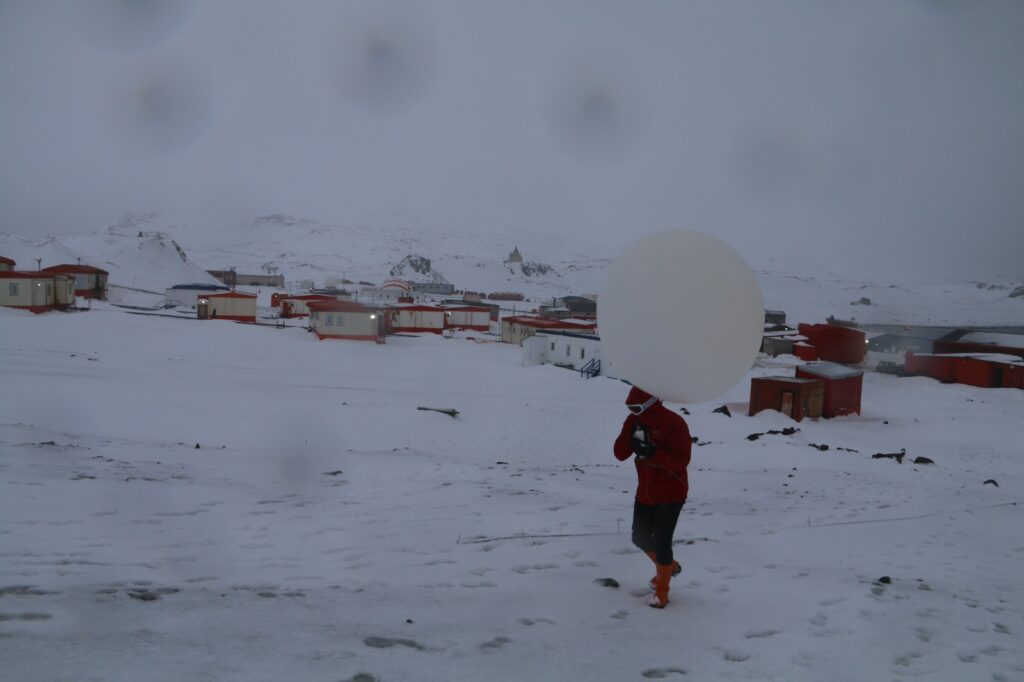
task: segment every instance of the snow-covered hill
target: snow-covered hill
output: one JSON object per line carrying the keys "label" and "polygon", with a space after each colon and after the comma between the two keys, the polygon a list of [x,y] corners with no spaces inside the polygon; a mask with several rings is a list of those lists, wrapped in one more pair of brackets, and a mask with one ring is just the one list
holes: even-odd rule
{"label": "snow-covered hill", "polygon": [[[318,285],[343,280],[376,282],[396,275],[418,281],[449,282],[459,289],[488,292],[518,291],[534,302],[564,295],[600,293],[607,268],[623,246],[595,241],[581,243],[546,234],[481,232],[469,234],[425,227],[407,218],[383,217],[354,225],[272,214],[236,223],[186,220],[154,214],[128,214],[117,224],[88,235],[31,240],[0,232],[0,254],[17,259],[20,267],[32,267],[37,257],[46,265],[78,259],[110,270],[112,285],[159,292],[176,283],[212,281],[204,270],[235,268],[240,272],[279,272],[292,289],[309,280]],[[853,279],[828,272],[828,264],[753,260],[767,308],[785,310],[790,321],[820,321],[829,316],[863,323],[944,326],[1024,326],[1024,295],[1018,295],[1024,282],[1012,281],[911,284]],[[508,260],[514,248],[522,255],[522,262]]]}
{"label": "snow-covered hill", "polygon": [[116,302],[122,298],[131,299],[133,292],[152,292],[157,295],[173,284],[189,282],[216,283],[203,267],[194,262],[169,232],[150,228],[146,220],[137,220],[127,217],[118,224],[88,235],[65,236],[34,240],[7,233],[0,233],[0,254],[15,260],[19,269],[30,270],[65,263],[81,262],[109,271],[110,299]]}

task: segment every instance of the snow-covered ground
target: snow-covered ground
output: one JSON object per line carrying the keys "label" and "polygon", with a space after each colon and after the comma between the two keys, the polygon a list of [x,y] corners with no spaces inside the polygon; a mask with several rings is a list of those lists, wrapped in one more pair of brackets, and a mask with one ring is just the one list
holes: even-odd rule
{"label": "snow-covered ground", "polygon": [[[690,470],[691,494],[675,537],[683,569],[663,612],[645,606],[651,563],[629,543],[629,522],[635,478],[632,463],[617,463],[609,450],[622,418],[625,384],[546,366],[523,368],[519,347],[465,338],[391,338],[386,345],[317,341],[306,331],[132,315],[98,303],[91,312],[41,315],[0,309],[0,373],[5,387],[0,425],[0,660],[3,680],[310,680],[314,681],[731,679],[816,680],[1024,680],[1024,438],[1024,390],[990,390],[868,373],[861,416],[800,423],[793,435],[769,434],[795,424],[775,412],[746,417],[747,379],[723,399],[733,416],[711,412],[717,403],[685,406],[696,445]],[[786,361],[761,359],[750,375],[791,374]],[[907,451],[902,463],[871,455]],[[417,407],[457,408],[457,418]]]}

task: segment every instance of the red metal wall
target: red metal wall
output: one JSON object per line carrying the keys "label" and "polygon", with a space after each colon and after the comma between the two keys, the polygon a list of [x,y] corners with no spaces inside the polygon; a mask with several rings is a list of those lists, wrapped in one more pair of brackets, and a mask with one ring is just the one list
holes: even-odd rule
{"label": "red metal wall", "polygon": [[817,350],[814,346],[806,345],[794,344],[793,349],[793,354],[800,359],[811,362],[819,360]]}
{"label": "red metal wall", "polygon": [[972,358],[956,358],[953,368],[953,381],[957,383],[986,388],[999,386],[996,380],[996,364]]}
{"label": "red metal wall", "polygon": [[818,358],[822,360],[844,364],[858,364],[864,360],[867,347],[865,333],[859,330],[833,325],[800,323],[798,327],[800,334],[807,336],[811,343],[817,350]]}
{"label": "red metal wall", "polygon": [[987,388],[1000,387],[1013,387],[1024,388],[1024,367],[967,357],[939,356],[917,356],[909,352],[906,357],[905,368],[908,374],[932,377],[944,383],[957,383]]}

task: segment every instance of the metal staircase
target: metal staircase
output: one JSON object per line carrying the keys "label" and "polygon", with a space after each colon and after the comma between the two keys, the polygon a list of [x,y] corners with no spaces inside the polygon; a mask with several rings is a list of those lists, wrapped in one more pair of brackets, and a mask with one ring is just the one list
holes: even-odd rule
{"label": "metal staircase", "polygon": [[595,357],[590,359],[580,370],[581,377],[588,379],[601,374],[601,363],[600,359]]}

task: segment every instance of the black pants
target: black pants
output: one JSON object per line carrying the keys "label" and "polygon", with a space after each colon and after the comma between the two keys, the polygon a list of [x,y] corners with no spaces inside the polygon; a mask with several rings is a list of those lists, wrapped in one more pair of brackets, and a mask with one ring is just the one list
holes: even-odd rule
{"label": "black pants", "polygon": [[655,552],[657,564],[667,565],[672,563],[674,559],[672,547],[673,536],[678,519],[684,503],[677,503],[657,505],[644,505],[635,501],[634,508],[632,531],[632,540],[635,546],[646,552]]}

